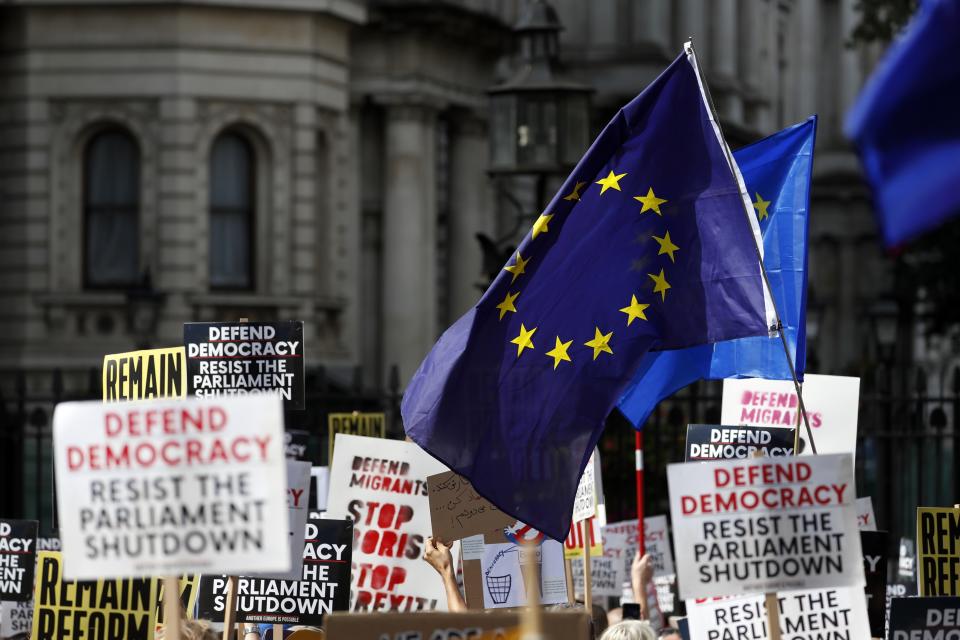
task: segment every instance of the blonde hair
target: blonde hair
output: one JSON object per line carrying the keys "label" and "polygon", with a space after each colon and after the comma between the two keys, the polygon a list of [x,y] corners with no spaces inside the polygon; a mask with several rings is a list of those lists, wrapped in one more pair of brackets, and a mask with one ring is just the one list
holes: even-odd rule
{"label": "blonde hair", "polygon": [[656,640],[656,635],[653,629],[647,621],[628,620],[624,620],[606,629],[599,640]]}
{"label": "blonde hair", "polygon": [[[181,640],[219,640],[219,635],[210,629],[210,623],[205,620],[187,620],[185,619],[181,621]],[[165,627],[159,627],[155,633],[155,640],[165,640]]]}

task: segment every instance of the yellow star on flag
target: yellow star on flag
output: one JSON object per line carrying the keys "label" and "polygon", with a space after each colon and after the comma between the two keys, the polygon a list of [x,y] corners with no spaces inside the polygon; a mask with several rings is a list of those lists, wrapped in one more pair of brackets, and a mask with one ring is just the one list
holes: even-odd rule
{"label": "yellow star on flag", "polygon": [[678,246],[672,243],[669,232],[668,230],[663,237],[652,236],[655,241],[657,241],[660,247],[657,255],[668,254],[671,262],[675,262],[674,253],[679,250]]}
{"label": "yellow star on flag", "polygon": [[553,214],[541,214],[535,222],[532,228],[532,239],[535,239],[539,234],[549,232],[548,224],[554,216]]}
{"label": "yellow star on flag", "polygon": [[758,192],[755,192],[756,200],[752,203],[757,212],[758,217],[758,221],[762,221],[769,216],[767,209],[772,202],[763,200]]}
{"label": "yellow star on flag", "polygon": [[576,182],[572,192],[563,198],[564,200],[569,201],[580,201],[580,190],[588,183],[585,181],[582,182]]}
{"label": "yellow star on flag", "polygon": [[515,265],[509,265],[504,267],[505,270],[513,274],[511,284],[522,274],[525,272],[526,265],[530,260],[530,258],[524,260],[518,250],[516,257]]}
{"label": "yellow star on flag", "polygon": [[503,301],[495,307],[500,310],[499,318],[501,321],[508,311],[516,313],[517,310],[514,303],[520,292],[519,291],[513,294],[508,291]]}
{"label": "yellow star on flag", "polygon": [[593,360],[596,360],[600,353],[603,352],[613,354],[612,348],[608,345],[613,333],[612,331],[606,334],[602,334],[599,328],[595,327],[595,337],[591,340],[585,343],[585,346],[593,348]]}
{"label": "yellow star on flag", "polygon": [[639,303],[635,295],[631,295],[631,299],[630,304],[626,307],[619,309],[623,313],[627,314],[627,322],[628,326],[636,319],[638,318],[646,321],[647,319],[643,311],[651,305],[647,304],[643,304]]}
{"label": "yellow star on flag", "polygon": [[596,184],[602,185],[601,194],[602,196],[608,189],[612,188],[618,191],[622,191],[618,183],[620,179],[627,175],[626,173],[616,174],[611,170],[606,178],[597,181]]}
{"label": "yellow star on flag", "polygon": [[572,362],[567,352],[568,349],[572,343],[572,340],[563,343],[557,335],[554,348],[544,354],[554,359],[554,369],[556,369],[561,361]]}
{"label": "yellow star on flag", "polygon": [[663,269],[661,269],[659,275],[647,274],[655,282],[654,293],[661,293],[663,302],[665,301],[666,291],[672,287],[666,280]]}
{"label": "yellow star on flag", "polygon": [[525,327],[523,323],[521,323],[520,334],[512,340],[510,342],[517,345],[517,357],[519,358],[525,348],[534,349],[534,346],[532,342],[532,337],[537,329],[537,326],[528,331]]}
{"label": "yellow star on flag", "polygon": [[640,214],[649,210],[653,210],[657,215],[662,216],[660,209],[660,205],[667,202],[668,200],[656,197],[651,186],[645,196],[636,196],[633,198],[643,204]]}

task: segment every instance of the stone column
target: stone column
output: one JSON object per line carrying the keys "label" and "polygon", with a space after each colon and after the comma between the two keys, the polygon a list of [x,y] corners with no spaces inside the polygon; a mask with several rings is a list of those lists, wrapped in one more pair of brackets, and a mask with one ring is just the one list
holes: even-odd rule
{"label": "stone column", "polygon": [[710,46],[708,29],[706,25],[706,9],[703,0],[678,0],[671,5],[676,14],[674,19],[676,46],[679,50],[683,43],[692,38],[696,50],[700,56],[706,55]]}
{"label": "stone column", "polygon": [[736,0],[715,0],[711,5],[714,27],[710,50],[711,54],[709,63],[712,71],[708,76],[711,85],[715,87],[714,97],[720,117],[724,120],[735,123],[742,123],[743,117],[742,101],[736,90],[738,85],[737,55],[739,50],[743,45],[738,38],[738,8]]}
{"label": "stone column", "polygon": [[[383,292],[382,325],[384,352],[384,381],[388,380],[390,367],[397,364],[402,387],[406,385],[437,337],[436,244],[436,110],[421,104],[389,104],[386,109],[384,206],[382,227],[383,265]],[[363,191],[363,175],[358,188]]]}
{"label": "stone column", "polygon": [[488,155],[488,141],[485,122],[471,114],[464,114],[454,119],[451,140],[451,171],[449,237],[449,267],[448,284],[449,288],[450,320],[454,321],[475,304],[480,294],[475,284],[483,280],[482,252],[474,234],[479,232],[491,234],[493,225],[489,180],[486,174]]}

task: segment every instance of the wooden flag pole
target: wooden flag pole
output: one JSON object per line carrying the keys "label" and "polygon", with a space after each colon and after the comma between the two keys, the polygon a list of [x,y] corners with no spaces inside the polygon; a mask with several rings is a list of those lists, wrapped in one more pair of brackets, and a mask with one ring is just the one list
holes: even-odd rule
{"label": "wooden flag pole", "polygon": [[283,624],[274,624],[272,628],[273,640],[283,640]]}
{"label": "wooden flag pole", "polygon": [[572,563],[570,559],[565,557],[564,560],[564,566],[566,586],[568,597],[568,604],[575,604],[575,592],[572,571]]}
{"label": "wooden flag pole", "polygon": [[[522,610],[520,640],[544,640],[542,632],[540,597],[540,573],[537,558],[538,544],[534,542],[520,542],[520,557],[523,574],[523,579],[527,597],[527,606]],[[524,550],[526,550],[526,561],[524,561]],[[542,546],[540,550],[542,555]]]}
{"label": "wooden flag pole", "polygon": [[224,623],[222,635],[222,640],[230,640],[231,635],[234,631],[236,624],[236,601],[238,582],[238,576],[227,576],[227,589],[225,601],[224,616]]}
{"label": "wooden flag pole", "polygon": [[768,630],[768,636],[769,640],[781,640],[781,635],[779,609],[779,604],[776,592],[767,592],[765,596]]}
{"label": "wooden flag pole", "polygon": [[592,594],[591,561],[592,528],[593,517],[589,517],[581,523],[583,530],[584,549],[583,562],[584,590],[584,603],[588,613],[592,613]]}
{"label": "wooden flag pole", "polygon": [[181,609],[179,580],[177,576],[163,578],[162,582],[164,590],[163,603],[165,639],[169,640],[181,640]]}

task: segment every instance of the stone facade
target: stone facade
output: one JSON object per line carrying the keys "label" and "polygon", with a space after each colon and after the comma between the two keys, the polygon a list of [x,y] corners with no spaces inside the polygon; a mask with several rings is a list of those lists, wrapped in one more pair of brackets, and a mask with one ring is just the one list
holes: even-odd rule
{"label": "stone facade", "polygon": [[[441,331],[476,300],[482,268],[477,231],[496,236],[509,229],[487,175],[486,89],[509,71],[510,31],[524,0],[474,0],[421,2],[341,0],[208,0],[157,2],[134,0],[12,0],[0,10],[0,370],[68,368],[84,374],[108,352],[125,351],[145,339],[138,327],[145,312],[128,289],[84,286],[84,154],[90,138],[107,126],[132,134],[139,151],[138,265],[160,295],[157,325],[146,337],[155,347],[180,342],[181,323],[190,320],[296,318],[306,320],[307,363],[324,365],[336,376],[362,366],[367,386],[382,385],[395,364],[403,385]],[[561,39],[562,58],[572,76],[594,87],[594,123],[597,127],[663,69],[692,35],[728,137],[736,144],[756,139],[818,111],[820,120],[812,219],[811,268],[813,287],[825,310],[818,344],[820,371],[843,372],[862,357],[864,308],[889,285],[856,162],[840,133],[842,119],[878,54],[843,46],[856,20],[853,0],[554,0],[566,28]],[[238,133],[253,150],[253,274],[249,290],[218,290],[209,286],[211,146],[224,130]]]}

